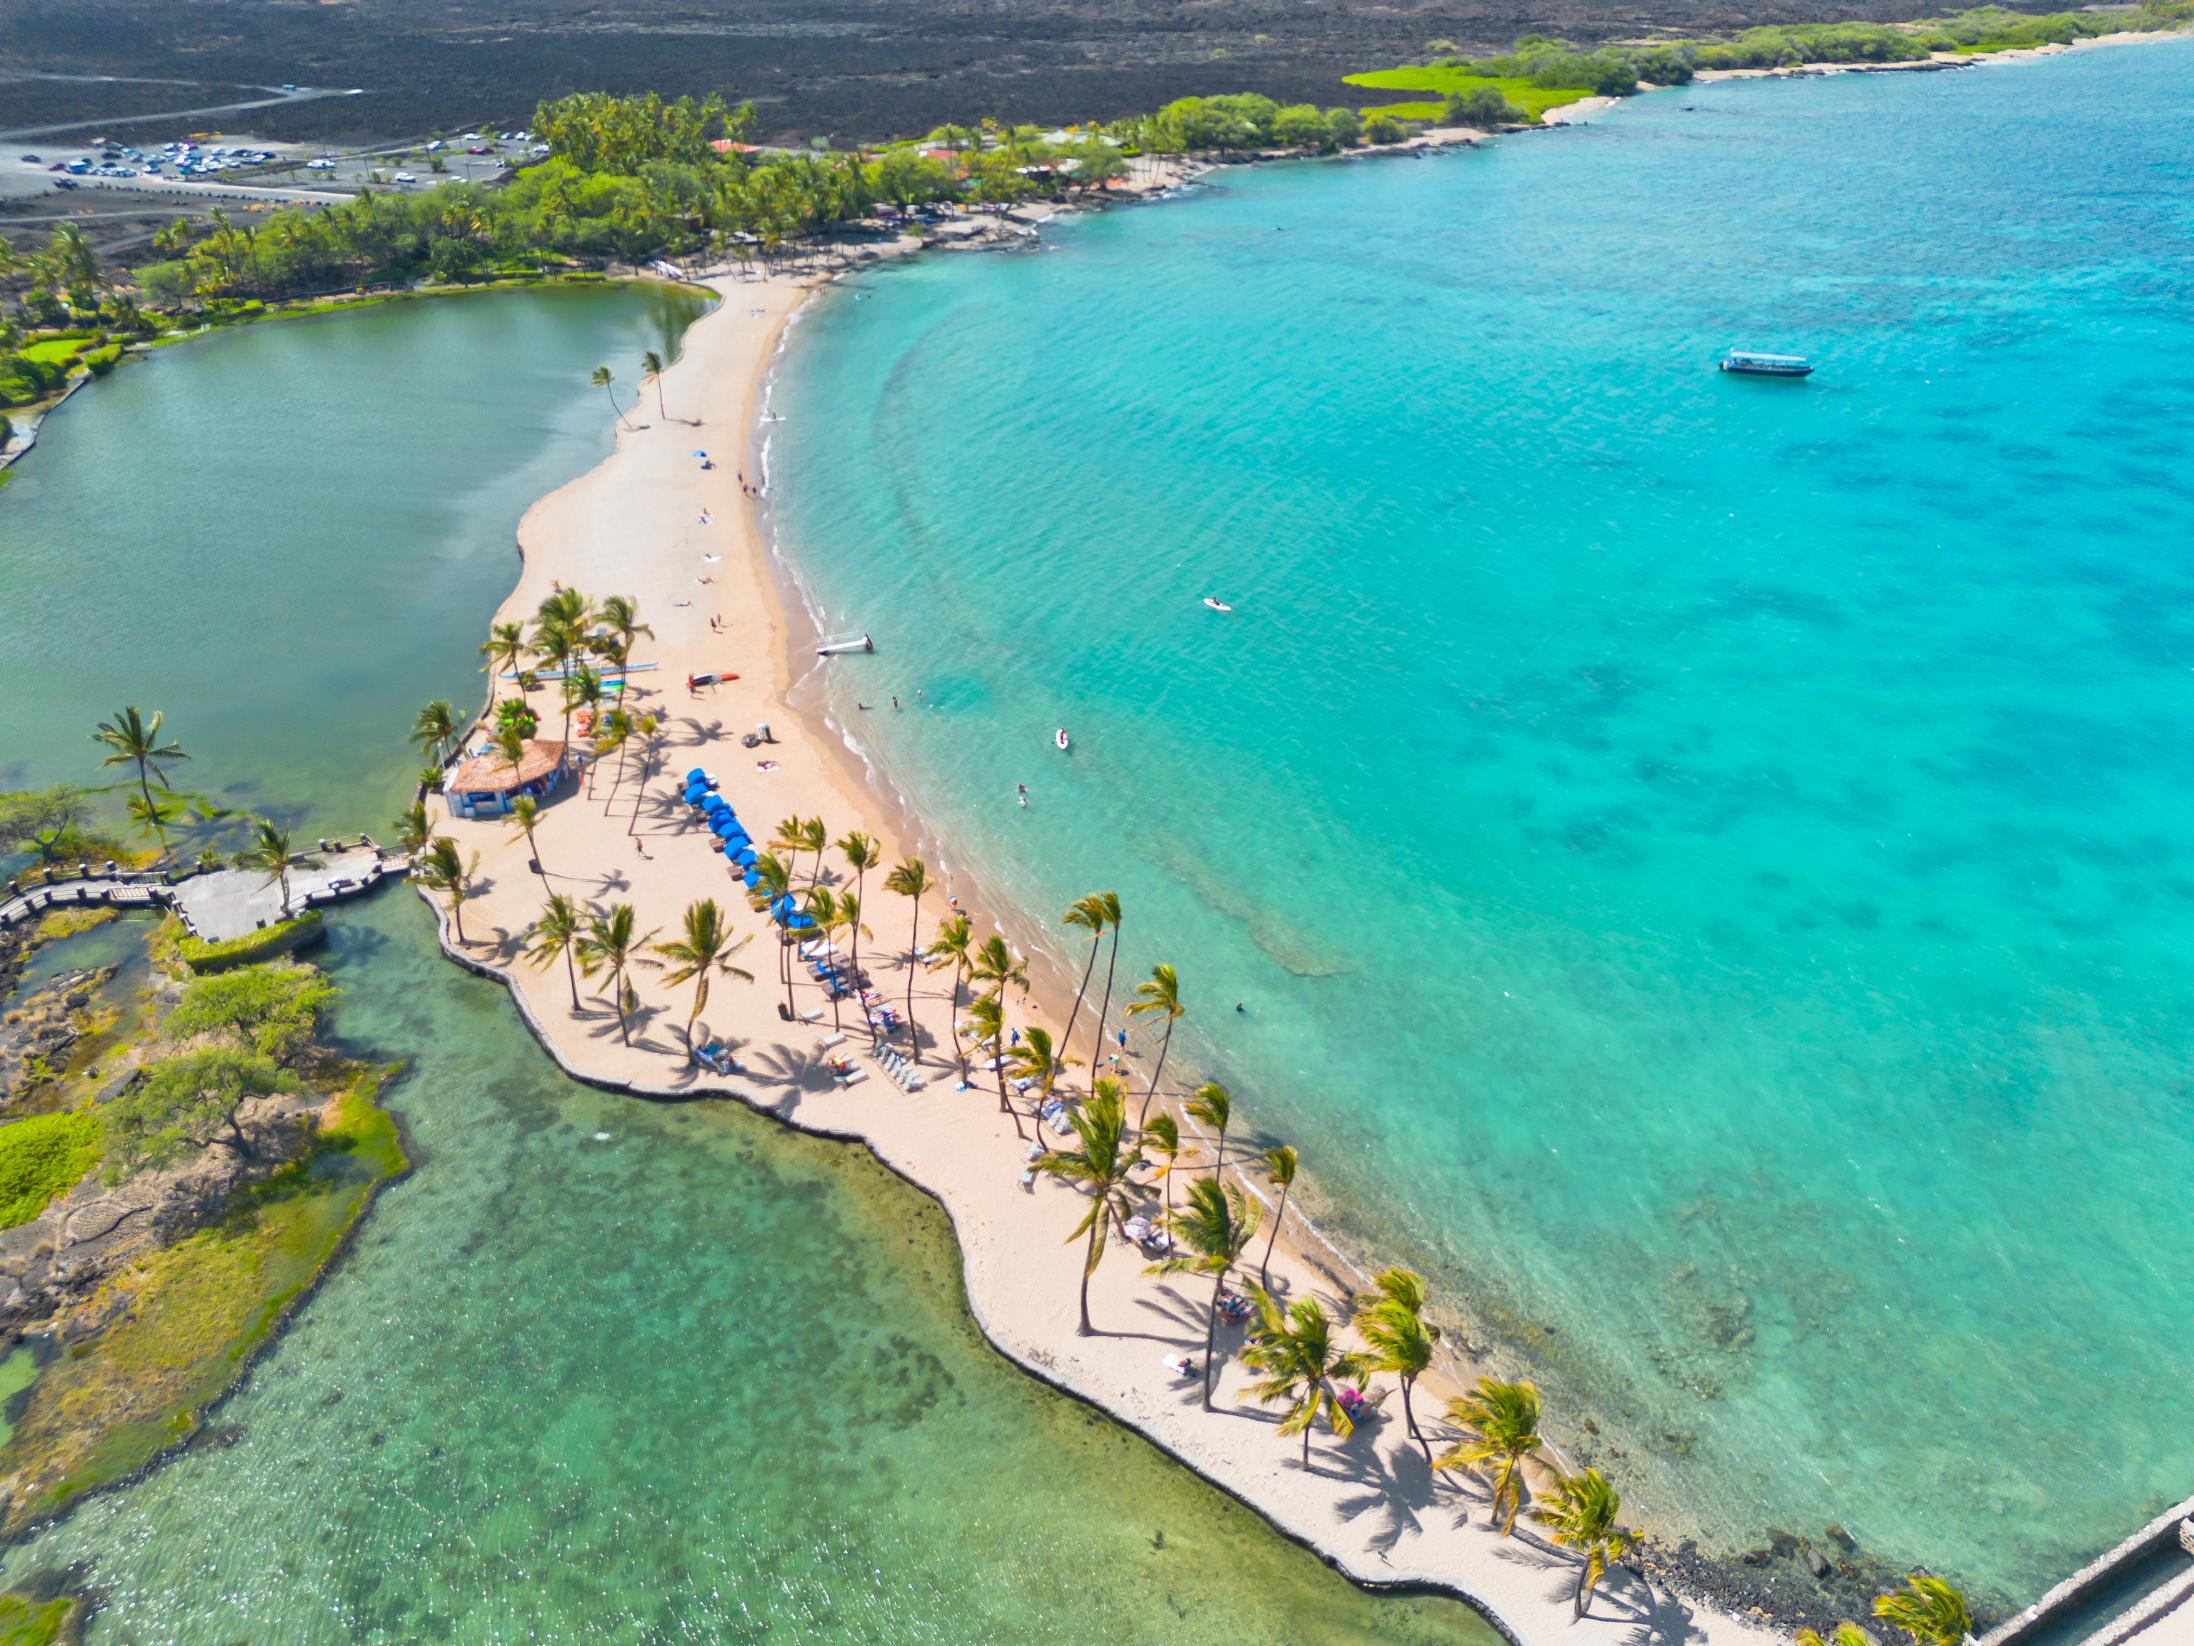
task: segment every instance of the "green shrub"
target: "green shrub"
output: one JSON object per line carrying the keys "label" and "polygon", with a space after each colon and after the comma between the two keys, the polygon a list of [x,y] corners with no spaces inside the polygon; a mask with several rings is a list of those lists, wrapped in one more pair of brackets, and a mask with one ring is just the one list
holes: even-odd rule
{"label": "green shrub", "polygon": [[82,362],[92,377],[103,377],[113,370],[121,354],[120,345],[110,344],[91,351],[82,357]]}
{"label": "green shrub", "polygon": [[177,945],[177,955],[194,973],[207,974],[262,962],[323,937],[323,917],[319,910],[308,910],[293,918],[226,941],[207,942],[186,934]]}
{"label": "green shrub", "polygon": [[68,1191],[89,1172],[101,1153],[101,1125],[98,1113],[88,1108],[29,1116],[0,1126],[0,1228],[13,1228],[38,1217],[52,1200]]}
{"label": "green shrub", "polygon": [[231,1034],[258,1053],[280,1058],[293,1056],[313,1037],[325,1008],[337,992],[315,968],[302,965],[238,966],[221,973],[197,976],[186,987],[164,1026],[170,1035],[179,1039],[201,1034]]}

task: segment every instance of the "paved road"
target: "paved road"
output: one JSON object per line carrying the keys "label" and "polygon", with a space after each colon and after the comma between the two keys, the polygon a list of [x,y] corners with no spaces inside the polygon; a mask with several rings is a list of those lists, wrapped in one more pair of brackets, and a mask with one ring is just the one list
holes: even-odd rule
{"label": "paved road", "polygon": [[[17,141],[79,131],[103,130],[156,121],[229,113],[282,105],[295,102],[359,94],[353,89],[298,88],[295,92],[264,86],[269,95],[263,98],[216,105],[163,110],[146,113],[6,129],[0,129],[0,141]],[[79,79],[84,77],[28,76],[34,78]]]}

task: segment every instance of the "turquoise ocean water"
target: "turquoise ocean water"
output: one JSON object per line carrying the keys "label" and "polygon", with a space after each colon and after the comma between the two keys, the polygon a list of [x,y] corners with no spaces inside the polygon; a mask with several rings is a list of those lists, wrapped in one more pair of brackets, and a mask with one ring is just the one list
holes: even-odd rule
{"label": "turquoise ocean water", "polygon": [[[326,960],[344,992],[334,1026],[355,1056],[408,1065],[386,1095],[405,1123],[417,1170],[379,1200],[353,1246],[218,1415],[208,1442],[0,1557],[0,1584],[65,1567],[99,1597],[94,1646],[411,1643],[1088,1641],[1219,1643],[1245,1638],[1490,1646],[1490,1629],[1459,1602],[1365,1595],[1108,1421],[1037,1386],[989,1352],[966,1317],[949,1230],[929,1202],[848,1148],[798,1137],[731,1106],[658,1109],[574,1086],[534,1048],[502,993],[440,960],[427,911],[400,889],[337,912]],[[96,781],[88,723],[123,698],[167,709],[201,787],[330,830],[384,822],[402,802],[414,763],[401,734],[424,696],[478,690],[473,648],[514,573],[511,538],[521,508],[604,453],[609,419],[585,372],[673,339],[693,305],[658,294],[541,292],[395,307],[238,333],[168,351],[76,399],[0,503],[0,782]],[[108,927],[42,952],[38,970],[123,959],[131,932]]]}
{"label": "turquoise ocean water", "polygon": [[[1554,1435],[1621,1481],[1656,1522],[1726,1551],[1840,1522],[1876,1557],[1927,1563],[1994,1599],[2029,1595],[2194,1485],[2194,1094],[2185,1042],[2193,1000],[2194,493],[2182,454],[2194,363],[2194,42],[1946,74],[1730,84],[1643,97],[1583,129],[1432,160],[1230,171],[1191,200],[1064,225],[1026,257],[935,260],[869,278],[805,320],[775,402],[777,524],[824,624],[873,631],[878,654],[830,665],[835,713],[1022,932],[1090,887],[1116,887],[1127,911],[1122,978],[1166,958],[1183,973],[1196,1064],[1237,1084],[1253,1126],[1298,1144],[1345,1244],[1422,1263],[1549,1386]],[[1809,352],[1823,368],[1809,383],[1740,381],[1712,369],[1730,345]]]}

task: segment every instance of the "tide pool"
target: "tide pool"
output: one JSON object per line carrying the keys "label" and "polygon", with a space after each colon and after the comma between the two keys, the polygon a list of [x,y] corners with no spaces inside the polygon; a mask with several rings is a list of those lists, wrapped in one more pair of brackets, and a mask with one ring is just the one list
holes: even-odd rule
{"label": "tide pool", "polygon": [[[1491,1628],[1458,1601],[1365,1594],[1106,1419],[1033,1383],[987,1349],[967,1317],[948,1227],[933,1204],[848,1147],[796,1136],[731,1105],[660,1109],[571,1084],[527,1038],[503,992],[441,961],[428,912],[400,887],[333,913],[324,960],[343,991],[333,1028],[352,1056],[405,1065],[384,1095],[403,1121],[416,1171],[380,1198],[349,1248],[193,1448],[0,1556],[0,1587],[60,1567],[97,1591],[94,1646],[448,1642],[1090,1640],[1188,1644],[1286,1638],[1324,1645],[1494,1646]],[[512,576],[511,535],[522,507],[606,450],[609,416],[585,371],[671,339],[692,311],[631,293],[535,293],[378,309],[194,343],[77,400],[0,499],[0,657],[50,660],[0,671],[0,766],[7,782],[94,781],[88,725],[124,694],[162,708],[194,757],[177,778],[330,829],[393,816],[414,769],[401,735],[421,698],[476,689],[474,648]],[[92,554],[125,554],[170,598],[100,602],[70,570]],[[41,953],[39,973],[129,958],[145,924],[105,925]],[[310,461],[269,462],[303,409],[311,407]],[[187,452],[146,435],[179,424],[196,430]],[[216,516],[219,529],[161,532],[159,523]],[[304,521],[313,555],[276,556]]]}
{"label": "tide pool", "polygon": [[[1080,970],[1055,915],[1081,891],[1116,887],[1126,908],[1120,988],[1161,958],[1178,966],[1191,1013],[1175,1056],[1233,1083],[1250,1127],[1301,1146],[1322,1221],[1351,1249],[1418,1262],[1548,1388],[1551,1434],[1614,1477],[1653,1526],[1726,1553],[1840,1523],[1872,1558],[1928,1564],[1995,1605],[2030,1596],[2194,1485],[2194,1116],[2184,1035],[2194,1004],[2194,759],[2194,497],[2180,449],[2190,407],[2194,42],[1950,73],[1718,84],[1640,98],[1584,128],[1430,160],[1225,171],[1192,199],[1062,225],[1030,256],[936,260],[870,276],[804,321],[776,394],[771,468],[780,537],[822,625],[873,632],[878,653],[827,666],[832,712],[933,829],[963,882]],[[1729,346],[1808,352],[1822,369],[1804,384],[1716,373]]]}

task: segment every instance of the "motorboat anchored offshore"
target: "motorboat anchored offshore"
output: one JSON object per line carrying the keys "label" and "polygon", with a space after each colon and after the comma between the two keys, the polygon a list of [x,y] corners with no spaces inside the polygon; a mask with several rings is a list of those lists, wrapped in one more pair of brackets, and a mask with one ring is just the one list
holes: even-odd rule
{"label": "motorboat anchored offshore", "polygon": [[1723,372],[1780,377],[1805,377],[1814,370],[1812,363],[1802,356],[1732,349],[1719,365]]}

